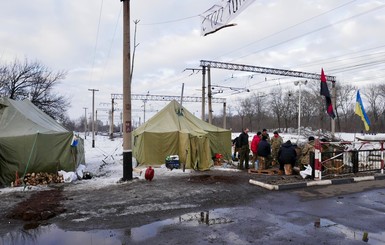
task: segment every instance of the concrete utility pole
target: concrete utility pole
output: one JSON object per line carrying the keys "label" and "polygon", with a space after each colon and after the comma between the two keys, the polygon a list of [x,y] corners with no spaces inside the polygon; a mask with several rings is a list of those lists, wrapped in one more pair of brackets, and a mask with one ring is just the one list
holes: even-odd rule
{"label": "concrete utility pole", "polygon": [[148,100],[149,92],[149,90],[146,95],[146,98],[142,100],[143,102],[143,123],[147,122],[146,121],[146,104]]}
{"label": "concrete utility pole", "polygon": [[83,108],[85,111],[85,118],[84,127],[85,131],[84,129],[85,133],[84,131],[85,135],[84,137],[85,137],[86,140],[87,128],[87,110],[88,108],[87,107],[83,107]]}
{"label": "concrete utility pole", "polygon": [[133,179],[132,173],[133,169],[132,162],[132,140],[131,103],[131,67],[130,34],[130,0],[121,0],[123,3],[123,109],[123,121],[124,125],[123,136],[123,176],[122,181],[127,181]]}
{"label": "concrete utility pole", "polygon": [[206,66],[202,66],[202,101],[201,118],[204,122],[205,120],[205,80],[206,70]]}
{"label": "concrete utility pole", "polygon": [[95,129],[94,112],[95,112],[94,109],[94,97],[95,91],[100,91],[96,89],[89,89],[87,90],[92,91],[92,148],[96,147],[95,146]]}
{"label": "concrete utility pole", "polygon": [[112,98],[111,109],[111,113],[110,128],[110,137],[111,141],[113,139],[114,125],[114,113],[115,109],[114,108],[114,98]]}
{"label": "concrete utility pole", "polygon": [[301,118],[301,86],[302,84],[306,85],[307,84],[307,80],[303,80],[305,81],[294,81],[294,85],[297,86],[298,84],[299,88],[298,92],[299,94],[298,111],[298,134],[297,143],[298,143],[300,138],[301,132],[301,120],[300,122]]}
{"label": "concrete utility pole", "polygon": [[226,113],[226,102],[224,102],[223,105],[223,127],[225,130],[227,126],[226,123],[227,114]]}
{"label": "concrete utility pole", "polygon": [[210,66],[207,66],[208,85],[208,116],[208,121],[211,125],[212,123],[212,111],[213,113],[212,106],[212,92],[211,81],[211,77]]}

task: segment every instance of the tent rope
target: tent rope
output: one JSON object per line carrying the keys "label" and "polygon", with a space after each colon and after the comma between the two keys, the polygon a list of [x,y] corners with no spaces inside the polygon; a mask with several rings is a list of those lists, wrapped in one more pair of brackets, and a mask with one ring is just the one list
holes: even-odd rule
{"label": "tent rope", "polygon": [[37,133],[34,140],[31,151],[29,157],[26,167],[24,171],[23,178],[22,176],[23,180],[24,189],[25,191],[26,185],[24,181],[27,170],[29,166],[33,151],[34,151],[35,146],[37,139],[37,137],[39,133],[38,131]]}

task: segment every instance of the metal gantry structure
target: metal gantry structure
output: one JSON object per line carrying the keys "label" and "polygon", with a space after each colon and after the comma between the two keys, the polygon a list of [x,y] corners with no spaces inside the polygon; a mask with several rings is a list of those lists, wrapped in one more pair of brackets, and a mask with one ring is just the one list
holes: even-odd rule
{"label": "metal gantry structure", "polygon": [[[161,95],[141,94],[132,94],[131,96],[132,100],[138,100],[157,101],[167,101],[180,100],[180,96]],[[183,98],[183,102],[202,102],[202,98],[200,97],[188,96],[184,96]],[[227,99],[223,98],[213,98],[213,103],[225,103]],[[115,99],[122,100],[123,96],[122,94],[111,94],[111,99]]]}
{"label": "metal gantry structure", "polygon": [[[230,70],[250,72],[257,73],[284,76],[307,79],[320,80],[321,74],[281,69],[264,67],[248,65],[231,63],[221,62],[215,61],[201,60],[200,65],[202,68],[202,91],[205,86],[205,72],[207,69],[208,77],[208,89],[209,121],[210,124],[212,116],[210,108],[211,104],[210,100],[212,96],[211,95],[211,79],[210,68],[214,68]],[[328,82],[332,82],[332,100],[333,108],[336,108],[336,91],[335,87],[336,77],[334,76],[325,76]],[[335,133],[335,120],[331,119],[331,125],[332,137]]]}
{"label": "metal gantry structure", "polygon": [[[146,93],[148,94],[131,94],[131,99],[133,100],[154,101],[170,101],[177,100],[177,101],[181,99],[181,96],[159,95],[153,95]],[[212,98],[212,103],[222,103],[223,105],[223,127],[226,128],[226,99],[224,98]],[[205,99],[201,97],[189,96],[183,96],[183,102],[193,102],[204,103]],[[122,100],[123,96],[122,94],[117,94],[113,93],[115,94],[111,94],[112,103],[114,103],[114,100]]]}
{"label": "metal gantry structure", "polygon": [[[319,80],[321,75],[316,73],[311,73],[299,71],[295,71],[282,69],[262,67],[249,65],[229,63],[215,61],[201,60],[200,62],[200,66],[214,68],[230,70],[241,71],[251,72],[265,74],[284,76],[301,78]],[[336,82],[336,76],[326,76],[327,81],[332,82]]]}

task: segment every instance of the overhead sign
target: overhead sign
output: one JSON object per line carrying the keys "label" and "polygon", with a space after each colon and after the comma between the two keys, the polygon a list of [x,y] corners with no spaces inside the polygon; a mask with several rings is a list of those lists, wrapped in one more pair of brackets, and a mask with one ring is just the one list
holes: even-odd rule
{"label": "overhead sign", "polygon": [[202,14],[201,34],[204,36],[211,34],[217,31],[226,27],[237,25],[228,23],[237,16],[252,3],[256,0],[222,0],[223,5],[215,5],[213,6]]}

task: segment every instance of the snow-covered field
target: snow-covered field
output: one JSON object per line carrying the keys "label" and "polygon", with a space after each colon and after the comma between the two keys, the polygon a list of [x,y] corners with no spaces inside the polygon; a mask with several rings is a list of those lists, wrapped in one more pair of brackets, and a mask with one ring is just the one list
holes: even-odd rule
{"label": "snow-covered field", "polygon": [[[122,151],[122,138],[115,138],[112,142],[107,136],[95,135],[95,148],[92,148],[92,138],[90,134],[85,141],[85,156],[86,162],[84,171],[90,172],[93,176],[93,178],[88,180],[79,180],[75,181],[69,186],[66,188],[83,189],[91,189],[100,188],[107,185],[116,185],[123,176]],[[171,171],[164,166],[155,169],[155,176],[162,176],[188,174],[192,171],[187,169],[183,172],[181,169],[175,169]],[[44,186],[40,186],[29,188],[19,187],[13,187],[0,189],[0,194],[15,191],[27,191],[48,188]],[[345,141],[353,141],[356,136],[355,134],[345,133],[337,133],[335,135]],[[281,135],[284,141],[290,140],[294,143],[297,143],[298,135],[292,134],[288,134],[282,133]],[[133,178],[144,179],[144,168],[135,168],[133,174]],[[380,138],[385,139],[385,134],[359,136],[371,140]],[[298,142],[299,143],[303,143],[307,141],[307,137],[301,137]],[[241,133],[232,133],[232,139],[233,139]],[[251,140],[255,133],[250,133],[249,135]],[[133,158],[133,166],[136,167],[136,162]],[[269,136],[273,136],[273,132],[269,132]],[[84,138],[84,133],[79,135]]]}

